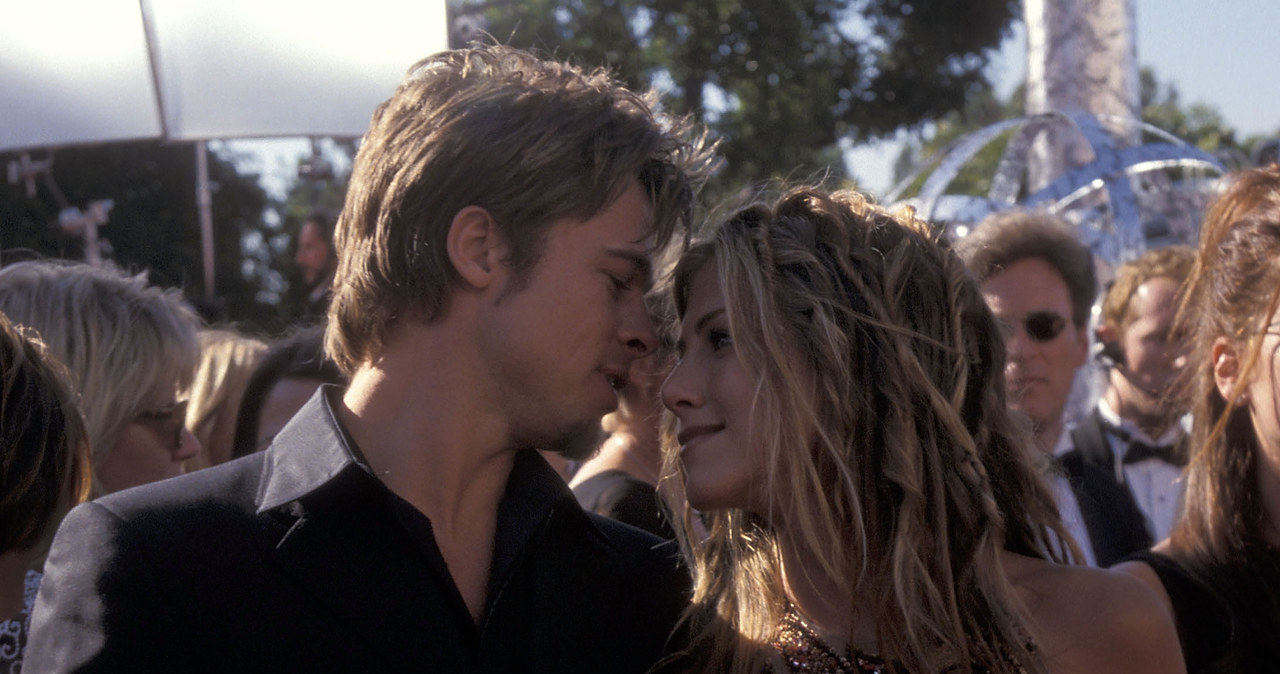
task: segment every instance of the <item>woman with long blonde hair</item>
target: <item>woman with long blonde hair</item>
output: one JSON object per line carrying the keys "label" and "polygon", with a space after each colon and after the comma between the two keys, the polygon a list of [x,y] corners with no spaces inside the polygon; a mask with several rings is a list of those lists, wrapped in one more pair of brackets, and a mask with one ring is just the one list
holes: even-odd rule
{"label": "woman with long blonde hair", "polygon": [[1280,412],[1280,204],[1280,165],[1240,173],[1209,211],[1202,226],[1198,254],[1187,288],[1179,324],[1192,343],[1186,371],[1193,419],[1182,514],[1169,539],[1120,568],[1144,580],[1161,594],[1176,618],[1189,672],[1274,671],[1280,664]]}
{"label": "woman with long blonde hair", "polygon": [[[1059,565],[1069,554],[1052,497],[1030,464],[1029,438],[1006,412],[1003,380],[1004,348],[998,327],[962,262],[920,221],[886,213],[853,192],[833,195],[804,189],[738,212],[683,257],[672,274],[672,293],[679,321],[678,362],[662,389],[663,402],[674,414],[662,488],[669,502],[688,504],[673,522],[694,576],[694,598],[686,617],[691,645],[672,669],[712,672],[1177,672],[1180,660],[1172,623],[1149,610],[1159,603],[1142,584],[1111,572]],[[698,510],[708,527],[705,540],[691,533]]]}

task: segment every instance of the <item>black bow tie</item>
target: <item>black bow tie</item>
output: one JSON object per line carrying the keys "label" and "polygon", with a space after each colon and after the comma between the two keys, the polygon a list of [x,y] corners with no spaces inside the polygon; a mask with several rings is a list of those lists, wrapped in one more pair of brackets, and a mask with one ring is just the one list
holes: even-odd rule
{"label": "black bow tie", "polygon": [[1185,465],[1185,461],[1178,451],[1175,445],[1152,445],[1139,441],[1131,441],[1128,446],[1123,458],[1123,464],[1131,464],[1147,460],[1156,459],[1177,466]]}

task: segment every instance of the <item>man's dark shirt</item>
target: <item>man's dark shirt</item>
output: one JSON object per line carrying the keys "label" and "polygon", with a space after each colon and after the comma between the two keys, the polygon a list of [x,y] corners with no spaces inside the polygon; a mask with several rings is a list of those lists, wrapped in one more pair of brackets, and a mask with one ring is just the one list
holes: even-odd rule
{"label": "man's dark shirt", "polygon": [[582,511],[561,478],[532,450],[520,451],[501,503],[485,613],[479,625],[472,620],[435,543],[429,519],[388,490],[360,461],[358,449],[336,421],[327,397],[338,392],[326,386],[301,410],[266,452],[183,477],[116,494],[76,508],[58,531],[37,603],[25,672],[63,671],[482,672],[644,672],[664,654],[670,632],[686,600],[687,577],[677,565],[674,548],[638,530]]}

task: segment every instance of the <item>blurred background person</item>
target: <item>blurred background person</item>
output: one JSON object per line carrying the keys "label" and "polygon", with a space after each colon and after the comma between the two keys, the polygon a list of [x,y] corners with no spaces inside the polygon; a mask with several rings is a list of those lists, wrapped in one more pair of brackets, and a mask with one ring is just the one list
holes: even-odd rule
{"label": "blurred background person", "polygon": [[[1003,396],[1004,348],[999,329],[970,273],[922,222],[882,212],[857,194],[798,190],[772,205],[744,209],[686,254],[675,270],[673,295],[679,319],[678,362],[662,388],[662,399],[676,419],[663,485],[671,502],[689,504],[674,524],[695,576],[693,603],[687,614],[692,643],[683,670],[713,672],[1179,672],[1182,666],[1173,626],[1148,588],[1118,573],[1052,563],[1067,556],[1053,498],[1032,465],[1031,437],[1012,420]],[[709,518],[705,541],[689,535],[695,508]]]}
{"label": "blurred background person", "polygon": [[[1095,354],[1106,369],[1107,385],[1093,409],[1079,421],[1071,432],[1072,449],[1063,459],[1064,463],[1077,460],[1097,466],[1110,480],[1085,482],[1081,485],[1092,502],[1103,505],[1126,501],[1120,512],[1102,512],[1098,524],[1108,528],[1117,554],[1129,555],[1169,536],[1178,510],[1182,486],[1180,477],[1185,461],[1184,397],[1176,396],[1173,385],[1186,362],[1184,341],[1172,333],[1182,283],[1189,277],[1195,252],[1188,246],[1168,246],[1149,251],[1117,269],[1115,278],[1103,295],[1096,330]],[[1131,526],[1129,501],[1143,513],[1143,527]]]}
{"label": "blurred background person", "polygon": [[232,457],[232,450],[240,403],[252,372],[267,347],[267,343],[229,328],[208,328],[200,331],[198,335],[200,358],[190,387],[186,393],[188,404],[185,423],[199,441],[203,451],[187,461],[186,469],[190,471],[223,463]]}
{"label": "blurred background person", "polygon": [[130,275],[113,267],[51,261],[26,261],[0,268],[0,308],[13,323],[36,329],[50,352],[66,366],[83,415],[93,458],[94,494],[100,495],[182,474],[184,462],[200,453],[200,444],[185,427],[186,401],[177,396],[189,385],[198,359],[197,318],[176,290],[165,290],[148,284],[144,274]]}
{"label": "blurred background person", "polygon": [[[660,338],[654,352],[632,362],[625,383],[618,391],[619,409],[603,418],[602,427],[607,435],[594,455],[577,469],[569,485],[583,509],[633,525],[667,539],[674,538],[657,491],[662,462],[660,428],[662,408],[659,396],[659,388],[669,369],[674,351],[671,342]],[[652,314],[660,314],[656,309],[661,297],[653,292],[647,302]]]}
{"label": "blurred background person", "polygon": [[1280,280],[1280,167],[1272,166],[1240,173],[1209,211],[1202,226],[1196,263],[1188,283],[1186,309],[1180,320],[1192,342],[1187,370],[1192,409],[1191,453],[1185,476],[1184,510],[1170,538],[1120,568],[1143,579],[1164,596],[1177,621],[1189,672],[1275,672],[1280,661],[1280,488]]}
{"label": "blurred background person", "polygon": [[325,355],[323,346],[324,328],[318,324],[298,327],[268,347],[248,377],[240,402],[232,445],[232,458],[239,458],[265,449],[279,432],[322,384],[329,383],[345,386],[347,379],[334,362]]}
{"label": "blurred background person", "polygon": [[337,260],[333,243],[334,219],[330,214],[319,211],[312,211],[304,221],[298,232],[295,261],[300,271],[307,291],[303,314],[304,318],[323,319],[327,311],[331,283],[336,271]]}
{"label": "blurred background person", "polygon": [[0,313],[0,672],[15,673],[19,671],[44,558],[59,522],[71,506],[87,498],[91,483],[89,450],[84,426],[60,363],[47,354],[33,332],[25,335]]}
{"label": "blurred background person", "polygon": [[1072,446],[1065,417],[1077,374],[1089,359],[1089,320],[1098,291],[1092,253],[1070,225],[1048,214],[1012,211],[990,215],[956,245],[956,250],[980,282],[983,296],[1002,329],[1007,352],[1004,379],[1009,407],[1029,420],[1039,456],[1036,461],[1046,471],[1065,526],[1082,551],[1084,563],[1109,567],[1135,549],[1126,542],[1145,531],[1141,513],[1109,472],[1069,454]]}

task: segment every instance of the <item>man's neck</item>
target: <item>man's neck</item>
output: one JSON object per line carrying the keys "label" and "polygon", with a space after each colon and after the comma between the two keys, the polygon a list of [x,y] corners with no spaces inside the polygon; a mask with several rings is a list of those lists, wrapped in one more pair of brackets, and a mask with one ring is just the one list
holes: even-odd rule
{"label": "man's neck", "polygon": [[1036,423],[1034,427],[1034,440],[1037,448],[1042,452],[1048,456],[1053,456],[1063,433],[1064,429],[1064,425],[1060,416],[1054,421],[1050,422]]}
{"label": "man's neck", "polygon": [[1122,391],[1120,387],[1113,381],[1104,394],[1103,399],[1113,412],[1122,419],[1134,425],[1151,440],[1157,440],[1167,433],[1178,420],[1177,415],[1173,415],[1157,401],[1151,400],[1147,394],[1128,386],[1129,391]]}
{"label": "man's neck", "polygon": [[510,447],[504,420],[486,405],[474,386],[474,364],[466,362],[466,349],[442,343],[428,330],[420,334],[400,335],[377,362],[364,365],[355,374],[336,411],[377,477],[391,490],[429,518],[436,543],[464,600],[477,621],[483,614],[497,524],[497,509],[513,468],[516,452]]}

